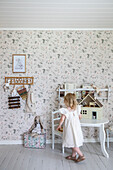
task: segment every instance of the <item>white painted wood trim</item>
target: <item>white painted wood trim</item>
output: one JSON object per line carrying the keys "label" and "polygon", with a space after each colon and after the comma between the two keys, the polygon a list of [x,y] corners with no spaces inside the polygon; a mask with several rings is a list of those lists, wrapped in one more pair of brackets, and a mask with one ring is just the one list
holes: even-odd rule
{"label": "white painted wood trim", "polygon": [[[0,145],[13,145],[16,144],[14,145],[19,144],[23,144],[23,140],[2,140],[1,142],[0,140]],[[89,138],[91,139],[87,138],[85,140],[84,138],[84,143],[90,143],[88,142],[93,143],[99,142],[99,138]],[[52,140],[47,140],[46,143],[48,144],[52,144]],[[55,140],[55,143],[60,143],[63,141],[61,140],[57,139],[59,140]],[[113,142],[113,138],[109,138],[109,141],[112,142]],[[107,143],[107,140],[106,141]]]}
{"label": "white painted wood trim", "polygon": [[65,30],[69,31],[73,31],[77,30],[75,31],[79,30],[78,31],[82,30],[86,30],[86,31],[90,30],[94,30],[107,31],[113,31],[113,28],[0,28],[1,32],[3,30],[8,30],[6,31],[11,30],[19,30],[17,31],[22,30],[41,30],[39,31],[48,30],[52,30],[50,31],[54,30],[59,31],[59,30],[64,31]]}
{"label": "white painted wood trim", "polygon": [[[83,90],[88,91],[97,91],[93,88],[88,88],[90,89],[86,88],[78,88],[74,89],[59,89],[56,91],[63,91],[61,92],[70,91],[85,91]],[[106,88],[104,89],[99,89],[100,92],[105,91],[109,91],[111,89]]]}
{"label": "white painted wood trim", "polygon": [[23,140],[2,140],[1,142],[0,140],[0,145],[11,145],[14,144],[12,145],[17,144],[23,144]]}

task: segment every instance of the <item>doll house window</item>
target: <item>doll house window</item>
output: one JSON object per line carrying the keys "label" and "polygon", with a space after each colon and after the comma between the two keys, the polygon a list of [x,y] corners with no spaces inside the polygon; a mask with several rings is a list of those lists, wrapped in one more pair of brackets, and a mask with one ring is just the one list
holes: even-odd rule
{"label": "doll house window", "polygon": [[87,110],[82,110],[82,114],[87,114]]}
{"label": "doll house window", "polygon": [[98,112],[94,111],[92,113],[92,119],[97,119],[97,113]]}

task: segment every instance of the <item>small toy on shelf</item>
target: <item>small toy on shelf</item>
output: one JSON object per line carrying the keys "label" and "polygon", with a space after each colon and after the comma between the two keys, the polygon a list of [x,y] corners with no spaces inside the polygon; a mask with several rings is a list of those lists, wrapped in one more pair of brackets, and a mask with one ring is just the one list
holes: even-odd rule
{"label": "small toy on shelf", "polygon": [[[76,89],[76,84],[74,83],[66,83],[64,84],[65,88],[65,95],[68,93],[75,93],[76,95],[76,91],[73,91],[73,89]],[[68,91],[69,90],[71,91]]]}
{"label": "small toy on shelf", "polygon": [[83,93],[81,95],[82,99],[85,98],[86,94],[86,91],[84,90],[80,93]]}
{"label": "small toy on shelf", "polygon": [[[60,97],[64,97],[65,93],[62,91],[60,91]],[[60,85],[60,89],[63,89],[65,87],[62,85]]]}
{"label": "small toy on shelf", "polygon": [[[64,85],[58,84],[58,88],[57,86],[56,91],[60,90],[59,89],[62,90],[64,87]],[[64,93],[65,95],[64,91],[61,91],[60,91],[60,95],[59,93],[60,97],[64,97]]]}
{"label": "small toy on shelf", "polygon": [[92,84],[93,85],[91,85],[94,90],[95,88],[95,90],[100,97],[100,95],[101,93],[99,88]]}
{"label": "small toy on shelf", "polygon": [[[87,85],[82,85],[82,87],[83,89],[87,89],[87,90],[83,90],[81,91],[81,98],[84,99],[88,94],[91,94],[94,95],[94,91],[90,91],[90,89],[92,89],[92,86],[88,84]],[[89,90],[88,89],[89,89]]]}
{"label": "small toy on shelf", "polygon": [[89,102],[89,107],[95,107],[96,106],[96,102]]}

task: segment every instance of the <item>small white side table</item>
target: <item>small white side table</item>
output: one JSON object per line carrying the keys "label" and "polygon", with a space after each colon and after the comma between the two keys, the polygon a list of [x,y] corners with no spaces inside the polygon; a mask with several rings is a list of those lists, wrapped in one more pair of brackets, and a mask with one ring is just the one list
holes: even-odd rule
{"label": "small white side table", "polygon": [[109,156],[106,150],[105,145],[105,134],[104,125],[108,123],[110,121],[108,119],[104,118],[100,120],[95,120],[85,119],[81,119],[80,123],[81,121],[81,126],[84,127],[95,127],[99,128],[99,136],[101,148],[102,152],[105,157],[109,158]]}

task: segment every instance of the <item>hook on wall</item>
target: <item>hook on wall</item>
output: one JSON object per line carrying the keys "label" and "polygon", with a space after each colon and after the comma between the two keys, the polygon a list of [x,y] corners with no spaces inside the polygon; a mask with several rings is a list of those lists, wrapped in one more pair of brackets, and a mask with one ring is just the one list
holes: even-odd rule
{"label": "hook on wall", "polygon": [[8,83],[9,81],[9,85],[33,85],[34,83],[34,77],[5,77],[5,83]]}

